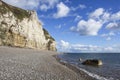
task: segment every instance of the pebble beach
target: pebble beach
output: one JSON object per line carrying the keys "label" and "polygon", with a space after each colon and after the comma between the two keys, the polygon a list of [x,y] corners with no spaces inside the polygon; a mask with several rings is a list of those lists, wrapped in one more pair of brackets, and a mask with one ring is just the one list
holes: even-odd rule
{"label": "pebble beach", "polygon": [[0,49],[0,79],[3,80],[93,80],[93,79],[85,75],[86,76],[82,76],[85,74],[80,74],[82,73],[73,67],[69,67],[70,65],[65,66],[67,65],[60,63],[58,59],[52,56],[58,55],[57,54],[57,52],[47,51],[39,50],[27,49],[17,48],[7,47],[1,46]]}

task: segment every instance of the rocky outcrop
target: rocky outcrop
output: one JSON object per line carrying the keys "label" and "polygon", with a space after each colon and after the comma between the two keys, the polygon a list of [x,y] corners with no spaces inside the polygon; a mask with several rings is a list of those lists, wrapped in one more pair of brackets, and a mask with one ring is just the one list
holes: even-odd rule
{"label": "rocky outcrop", "polygon": [[84,65],[88,65],[95,66],[99,66],[103,64],[101,60],[93,59],[87,59],[89,60],[85,60],[85,61],[81,63]]}
{"label": "rocky outcrop", "polygon": [[51,50],[55,51],[56,49],[56,43],[54,39],[52,38],[46,30],[42,28],[42,26],[37,17],[37,15],[35,11],[30,11],[24,10],[20,8],[15,7],[7,4],[0,0],[0,45],[11,46],[27,48],[34,48],[46,50]]}

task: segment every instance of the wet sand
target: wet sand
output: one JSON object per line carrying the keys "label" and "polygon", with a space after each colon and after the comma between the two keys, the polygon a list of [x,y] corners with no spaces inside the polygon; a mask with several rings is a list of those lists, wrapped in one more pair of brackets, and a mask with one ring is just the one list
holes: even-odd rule
{"label": "wet sand", "polygon": [[26,49],[19,48],[5,47],[1,46],[0,49],[0,80],[94,80],[90,77],[89,77],[77,69],[73,67],[68,64],[66,64],[58,62],[59,61],[58,58],[53,57],[53,55],[57,55],[57,52],[47,51],[40,50]]}

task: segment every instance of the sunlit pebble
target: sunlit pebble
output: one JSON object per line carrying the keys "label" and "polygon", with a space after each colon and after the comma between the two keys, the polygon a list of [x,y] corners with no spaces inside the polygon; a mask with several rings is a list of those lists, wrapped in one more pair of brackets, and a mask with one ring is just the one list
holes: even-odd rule
{"label": "sunlit pebble", "polygon": [[11,68],[14,69],[14,67]]}
{"label": "sunlit pebble", "polygon": [[12,80],[14,79],[10,77],[9,79]]}
{"label": "sunlit pebble", "polygon": [[7,77],[11,77],[11,74],[9,73],[7,73]]}
{"label": "sunlit pebble", "polygon": [[33,79],[31,76],[30,79]]}
{"label": "sunlit pebble", "polygon": [[22,77],[24,77],[26,76],[22,74]]}

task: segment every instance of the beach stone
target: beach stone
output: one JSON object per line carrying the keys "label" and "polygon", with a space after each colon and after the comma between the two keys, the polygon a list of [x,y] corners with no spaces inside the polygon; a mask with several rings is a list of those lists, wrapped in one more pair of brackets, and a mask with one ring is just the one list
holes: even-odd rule
{"label": "beach stone", "polygon": [[102,61],[97,59],[87,59],[89,60],[84,60],[86,61],[82,62],[83,65],[87,65],[98,66],[103,65]]}

